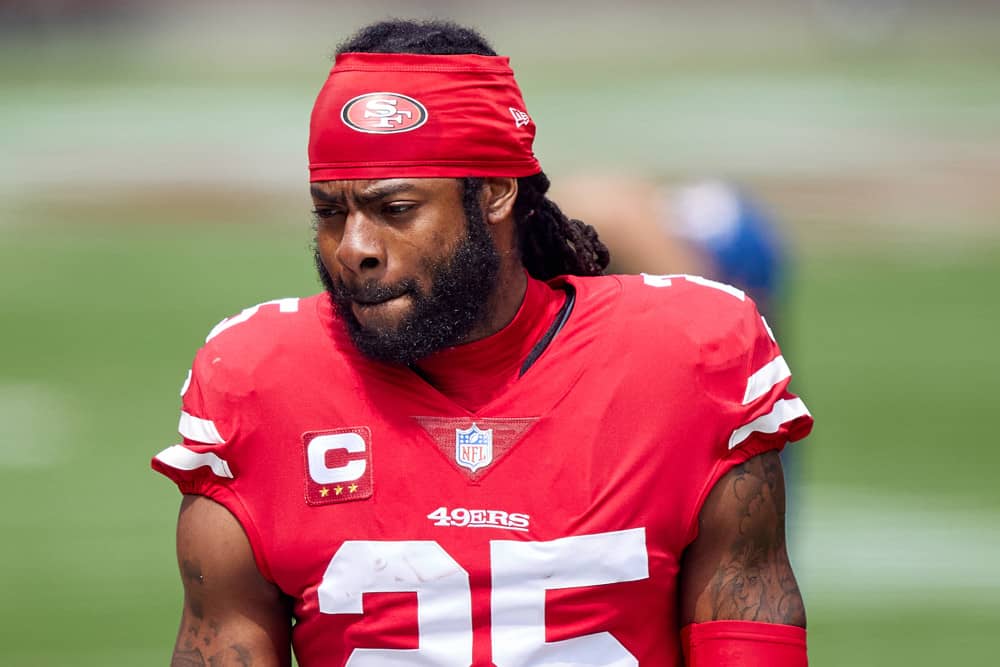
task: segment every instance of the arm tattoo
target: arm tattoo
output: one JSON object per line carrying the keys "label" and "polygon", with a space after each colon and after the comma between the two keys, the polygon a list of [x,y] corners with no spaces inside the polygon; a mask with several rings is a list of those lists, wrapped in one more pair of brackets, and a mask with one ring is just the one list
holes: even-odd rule
{"label": "arm tattoo", "polygon": [[745,620],[805,626],[805,614],[800,592],[787,555],[784,533],[784,491],[780,463],[777,453],[772,452],[752,458],[732,471],[727,492],[737,501],[740,513],[737,533],[729,546],[729,550],[713,577],[708,591],[711,598],[713,619]]}
{"label": "arm tattoo", "polygon": [[[218,620],[210,617],[206,619],[200,600],[195,600],[189,595],[188,604],[188,613],[184,614],[181,633],[177,640],[173,658],[170,662],[170,667],[253,667],[253,655],[248,647],[241,644],[232,644],[224,648],[218,645],[222,627]],[[198,586],[202,585],[201,569],[185,560],[183,568],[185,577],[195,582]]]}
{"label": "arm tattoo", "polygon": [[200,649],[188,650],[183,650],[179,648],[174,650],[174,654],[169,667],[206,667],[206,663]]}
{"label": "arm tattoo", "polygon": [[252,653],[245,645],[233,644],[228,648],[208,656],[207,661],[200,648],[189,650],[176,649],[171,662],[171,667],[252,667],[253,663]]}

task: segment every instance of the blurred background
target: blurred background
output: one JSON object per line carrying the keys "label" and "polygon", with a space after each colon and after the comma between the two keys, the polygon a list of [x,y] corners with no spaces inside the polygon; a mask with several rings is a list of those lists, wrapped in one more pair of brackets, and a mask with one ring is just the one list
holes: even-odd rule
{"label": "blurred background", "polygon": [[1000,449],[989,415],[1000,409],[1000,299],[1000,3],[968,0],[806,0],[555,2],[266,2],[84,0],[0,0],[0,520],[0,665],[167,665],[178,622],[181,591],[172,549],[178,492],[147,468],[150,456],[176,442],[177,394],[195,350],[216,321],[262,300],[314,292],[305,155],[308,116],[335,44],[363,23],[383,16],[449,17],[478,26],[512,62],[539,130],[536,152],[555,183],[582,167],[628,173],[666,183],[721,177],[751,190],[779,220],[790,265],[782,295],[781,331],[801,393],[818,421],[795,461],[792,500],[793,559],[807,603],[812,665],[995,665],[1000,609]]}

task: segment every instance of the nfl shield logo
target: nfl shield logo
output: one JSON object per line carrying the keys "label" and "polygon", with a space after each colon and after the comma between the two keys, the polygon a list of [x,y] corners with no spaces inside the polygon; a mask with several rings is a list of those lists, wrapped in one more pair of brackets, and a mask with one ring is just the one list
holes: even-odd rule
{"label": "nfl shield logo", "polygon": [[456,429],[456,460],[459,465],[467,468],[474,473],[479,469],[485,467],[493,461],[493,429],[481,430],[474,422],[469,429]]}

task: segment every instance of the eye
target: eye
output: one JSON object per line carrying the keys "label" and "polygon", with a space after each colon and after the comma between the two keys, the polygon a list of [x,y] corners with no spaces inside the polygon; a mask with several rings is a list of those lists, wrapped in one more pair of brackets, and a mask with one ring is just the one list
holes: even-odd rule
{"label": "eye", "polygon": [[390,216],[402,216],[416,208],[416,204],[411,202],[392,202],[384,205],[382,209],[384,214]]}
{"label": "eye", "polygon": [[312,210],[312,214],[315,220],[322,221],[330,220],[343,213],[341,210],[335,208],[325,207],[317,207]]}

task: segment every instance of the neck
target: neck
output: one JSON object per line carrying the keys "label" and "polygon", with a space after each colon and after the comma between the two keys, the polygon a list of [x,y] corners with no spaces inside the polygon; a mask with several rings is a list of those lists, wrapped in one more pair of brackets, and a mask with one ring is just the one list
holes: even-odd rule
{"label": "neck", "polygon": [[503,257],[497,283],[487,301],[486,316],[481,325],[475,326],[462,343],[467,343],[483,339],[496,333],[508,325],[517,313],[524,299],[527,287],[527,276],[524,268],[519,261],[513,260],[509,254]]}
{"label": "neck", "polygon": [[520,370],[533,349],[545,335],[565,301],[565,293],[537,280],[530,280],[522,268],[521,299],[503,327],[482,338],[440,351],[418,362],[416,369],[424,379],[453,401],[471,412],[478,412],[481,408],[507,390],[520,376]]}

